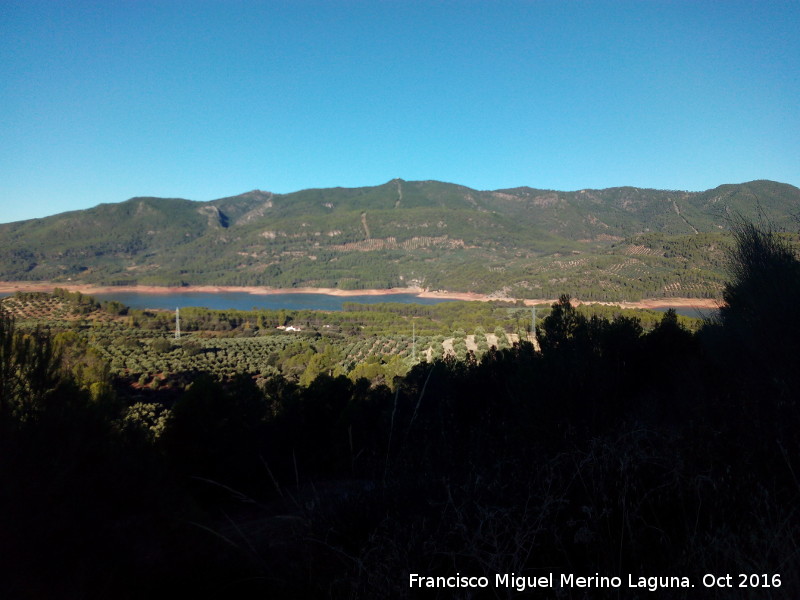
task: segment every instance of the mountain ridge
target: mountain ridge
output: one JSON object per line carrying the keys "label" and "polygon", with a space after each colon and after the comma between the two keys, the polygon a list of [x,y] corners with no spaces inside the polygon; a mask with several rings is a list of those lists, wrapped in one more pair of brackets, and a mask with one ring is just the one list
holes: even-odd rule
{"label": "mountain ridge", "polygon": [[701,192],[650,189],[628,186],[567,192],[523,187],[483,191],[445,182],[392,180],[376,186],[313,188],[285,194],[256,190],[204,202],[178,198],[135,197],[119,203],[105,203],[88,209],[0,225],[0,280],[92,283],[102,285],[238,285],[356,289],[377,289],[414,286],[463,292],[504,293],[518,297],[539,297],[570,293],[585,298],[620,300],[675,295],[714,297],[721,288],[728,223],[734,215],[766,221],[783,230],[796,230],[800,201],[800,188],[766,180],[724,185]]}

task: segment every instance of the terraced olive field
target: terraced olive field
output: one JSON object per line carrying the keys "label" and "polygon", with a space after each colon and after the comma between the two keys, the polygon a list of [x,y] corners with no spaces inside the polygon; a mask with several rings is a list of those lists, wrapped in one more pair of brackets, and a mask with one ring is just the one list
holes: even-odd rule
{"label": "terraced olive field", "polygon": [[[460,302],[432,305],[390,303],[363,305],[345,302],[343,311],[232,311],[189,308],[181,310],[181,335],[175,338],[173,312],[132,310],[115,302],[101,303],[86,295],[58,290],[53,293],[18,293],[0,300],[0,307],[14,317],[22,330],[43,327],[57,333],[69,332],[106,364],[115,381],[134,390],[182,388],[200,373],[208,373],[223,381],[244,373],[263,381],[276,374],[307,385],[320,374],[345,375],[354,380],[361,378],[391,386],[395,377],[405,375],[415,363],[451,356],[463,360],[473,356],[478,359],[493,347],[500,349],[530,338],[531,309],[506,302]],[[579,309],[586,314],[635,316],[649,328],[662,317],[658,312],[589,305]],[[699,320],[679,317],[685,326],[695,329]],[[536,313],[541,319],[549,309],[541,306]]]}

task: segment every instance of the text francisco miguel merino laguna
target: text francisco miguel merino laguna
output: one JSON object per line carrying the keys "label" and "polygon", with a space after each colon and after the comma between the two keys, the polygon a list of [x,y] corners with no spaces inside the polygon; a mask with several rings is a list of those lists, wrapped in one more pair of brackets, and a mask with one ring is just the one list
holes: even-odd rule
{"label": "text francisco miguel merino laguna", "polygon": [[563,573],[556,576],[552,573],[539,576],[519,576],[514,573],[495,574],[493,579],[483,576],[465,576],[458,573],[454,576],[442,577],[434,577],[411,573],[409,579],[409,588],[488,588],[492,582],[495,588],[513,588],[520,592],[536,588],[621,588],[625,582],[628,588],[641,588],[650,591],[666,588],[688,588],[693,587],[688,577],[665,576],[657,577],[637,577],[628,574],[626,581],[616,576],[608,577],[597,574],[590,576],[579,576]]}

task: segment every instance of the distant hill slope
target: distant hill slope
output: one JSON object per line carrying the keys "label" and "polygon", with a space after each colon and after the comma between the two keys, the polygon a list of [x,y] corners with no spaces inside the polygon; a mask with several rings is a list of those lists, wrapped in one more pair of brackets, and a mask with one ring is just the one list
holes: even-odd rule
{"label": "distant hill slope", "polygon": [[405,181],[397,179],[374,187],[311,189],[284,195],[257,191],[204,203],[181,199],[140,198],[32,220],[0,225],[0,280],[82,282],[112,285],[187,285],[194,284],[335,287],[346,289],[401,287],[411,285],[456,291],[472,291],[517,297],[551,297],[565,292],[584,298],[620,300],[657,296],[717,296],[722,282],[728,220],[732,214],[765,219],[780,229],[795,230],[800,209],[800,188],[767,180],[723,186],[703,192],[663,191],[628,187],[568,192],[523,188],[483,191],[436,181]]}

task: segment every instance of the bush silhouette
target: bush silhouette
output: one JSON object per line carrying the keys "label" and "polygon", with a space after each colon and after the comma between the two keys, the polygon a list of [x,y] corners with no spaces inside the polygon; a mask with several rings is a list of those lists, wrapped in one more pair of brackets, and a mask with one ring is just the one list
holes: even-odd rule
{"label": "bush silhouette", "polygon": [[725,305],[721,307],[719,319],[728,343],[736,347],[738,361],[744,372],[751,370],[763,373],[758,385],[769,385],[769,392],[785,400],[796,399],[799,393],[797,359],[800,354],[800,313],[797,308],[800,297],[800,263],[794,250],[786,238],[767,228],[741,221],[732,228],[736,242],[729,261],[731,279],[722,292]]}

